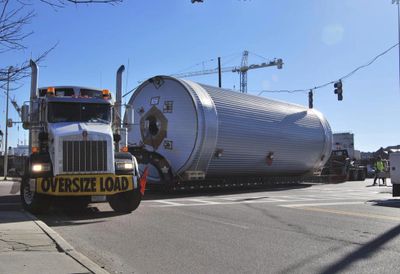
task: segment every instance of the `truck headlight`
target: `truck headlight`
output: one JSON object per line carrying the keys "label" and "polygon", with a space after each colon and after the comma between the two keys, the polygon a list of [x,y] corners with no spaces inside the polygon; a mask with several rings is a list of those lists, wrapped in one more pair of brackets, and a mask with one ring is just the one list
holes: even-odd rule
{"label": "truck headlight", "polygon": [[50,163],[35,163],[33,164],[32,165],[32,171],[36,173],[41,172],[45,172],[50,171],[51,168]]}
{"label": "truck headlight", "polygon": [[133,170],[134,166],[132,162],[130,161],[120,161],[116,162],[116,169],[119,170]]}

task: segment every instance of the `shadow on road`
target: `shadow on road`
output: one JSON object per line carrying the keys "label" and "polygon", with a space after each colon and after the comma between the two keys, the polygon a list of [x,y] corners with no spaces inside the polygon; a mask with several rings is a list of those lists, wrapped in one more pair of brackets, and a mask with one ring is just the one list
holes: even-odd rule
{"label": "shadow on road", "polygon": [[398,199],[388,199],[384,200],[373,200],[367,201],[371,203],[371,205],[376,206],[390,207],[395,208],[400,208],[400,200]]}
{"label": "shadow on road", "polygon": [[[0,211],[18,211],[22,209],[19,195],[2,195],[4,196],[0,196]],[[0,219],[0,223],[2,223],[4,221]]]}
{"label": "shadow on road", "polygon": [[300,184],[283,184],[260,186],[255,186],[232,188],[219,188],[209,189],[177,190],[173,192],[168,192],[160,190],[146,190],[143,200],[155,200],[160,199],[181,198],[201,196],[214,196],[236,194],[250,193],[265,192],[269,192],[284,191],[292,189],[301,189],[310,187],[314,184],[302,183]]}
{"label": "shadow on road", "polygon": [[91,206],[87,208],[79,210],[73,210],[65,209],[57,207],[53,207],[49,213],[45,214],[37,215],[38,218],[45,221],[49,226],[64,226],[73,225],[73,226],[89,224],[100,223],[107,221],[110,218],[125,215],[124,213],[117,213],[113,211],[100,211],[96,206]]}
{"label": "shadow on road", "polygon": [[367,259],[371,257],[378,252],[381,247],[398,236],[400,233],[400,225],[398,225],[384,233],[373,240],[363,245],[353,252],[344,256],[343,258],[327,267],[320,272],[322,274],[329,274],[342,272],[352,265],[361,260]]}

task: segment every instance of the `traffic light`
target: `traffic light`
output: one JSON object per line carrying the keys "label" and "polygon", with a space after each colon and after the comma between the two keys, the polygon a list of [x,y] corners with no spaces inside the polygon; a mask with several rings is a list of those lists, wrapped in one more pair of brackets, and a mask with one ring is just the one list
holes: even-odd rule
{"label": "traffic light", "polygon": [[311,89],[308,94],[309,106],[310,109],[313,108],[313,92]]}
{"label": "traffic light", "polygon": [[334,83],[334,89],[335,87],[334,93],[337,94],[338,97],[338,101],[342,101],[343,99],[342,81],[340,80]]}

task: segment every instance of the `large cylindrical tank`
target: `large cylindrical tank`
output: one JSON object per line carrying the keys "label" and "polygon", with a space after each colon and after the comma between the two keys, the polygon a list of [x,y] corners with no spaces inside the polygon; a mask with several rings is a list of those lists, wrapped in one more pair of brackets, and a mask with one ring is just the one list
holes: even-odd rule
{"label": "large cylindrical tank", "polygon": [[[135,115],[134,122],[128,132],[128,142],[130,146],[143,146],[148,151],[154,151],[162,155],[171,165],[172,173],[180,178],[194,178],[198,175],[205,174],[207,178],[211,177],[248,175],[255,176],[301,175],[322,167],[330,156],[332,145],[332,133],[328,122],[320,112],[297,105],[236,92],[167,76],[156,76],[146,81],[138,88],[130,99],[129,104],[133,107]],[[154,179],[158,176],[153,169],[150,177]]]}

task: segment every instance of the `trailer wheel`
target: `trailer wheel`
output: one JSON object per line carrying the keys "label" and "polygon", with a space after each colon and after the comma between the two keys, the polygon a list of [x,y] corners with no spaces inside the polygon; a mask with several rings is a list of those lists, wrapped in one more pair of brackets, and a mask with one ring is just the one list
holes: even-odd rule
{"label": "trailer wheel", "polygon": [[392,189],[392,197],[399,197],[400,195],[400,184],[393,184]]}
{"label": "trailer wheel", "polygon": [[28,177],[23,177],[21,182],[20,189],[20,195],[22,204],[24,209],[32,213],[37,214],[46,212],[49,208],[51,204],[51,200],[48,196],[36,193],[36,192],[30,190],[29,179]]}
{"label": "trailer wheel", "polygon": [[135,210],[137,209],[140,204],[142,197],[142,196],[139,190],[134,190],[130,191],[119,193],[109,196],[107,196],[107,199],[111,207],[115,212],[124,213],[130,213]]}

